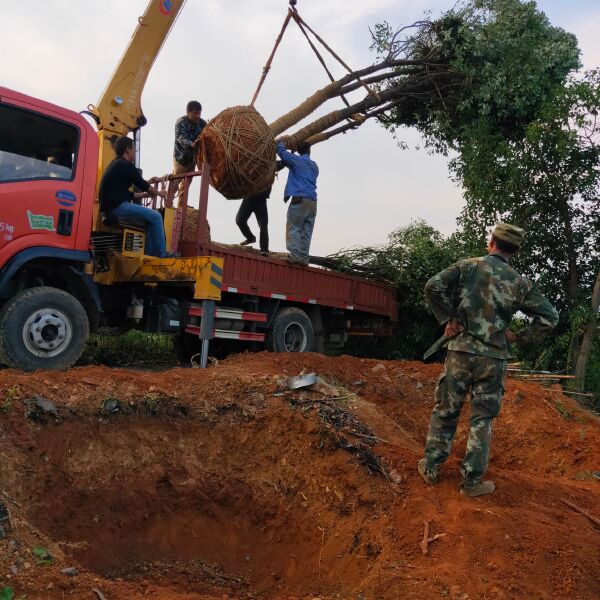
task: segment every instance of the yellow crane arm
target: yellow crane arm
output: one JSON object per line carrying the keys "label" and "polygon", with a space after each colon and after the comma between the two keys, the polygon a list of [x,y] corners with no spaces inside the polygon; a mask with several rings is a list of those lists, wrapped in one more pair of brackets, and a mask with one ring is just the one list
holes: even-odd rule
{"label": "yellow crane arm", "polygon": [[96,105],[89,108],[97,124],[100,147],[98,170],[98,180],[114,156],[111,140],[115,137],[123,136],[145,125],[147,121],[141,107],[141,95],[150,70],[162,46],[186,0],[150,0],[143,16],[139,17],[137,27],[107,86]]}

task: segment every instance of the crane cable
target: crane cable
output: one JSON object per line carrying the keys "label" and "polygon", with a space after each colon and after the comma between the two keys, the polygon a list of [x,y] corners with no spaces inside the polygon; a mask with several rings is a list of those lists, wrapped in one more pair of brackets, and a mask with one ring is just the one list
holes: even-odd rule
{"label": "crane cable", "polygon": [[[284,34],[291,19],[295,21],[322,66],[326,72],[331,82],[335,81],[322,56],[315,45],[310,38],[306,30],[310,31],[319,43],[352,75],[353,71],[335,52],[301,17],[296,7],[297,0],[289,0],[290,7],[271,53],[263,69],[262,75],[253,97],[250,105],[254,106],[256,100],[269,72],[276,52],[282,40]],[[378,95],[357,76],[357,81],[365,88],[370,95],[376,96]],[[343,94],[342,98],[346,106],[351,106]]]}

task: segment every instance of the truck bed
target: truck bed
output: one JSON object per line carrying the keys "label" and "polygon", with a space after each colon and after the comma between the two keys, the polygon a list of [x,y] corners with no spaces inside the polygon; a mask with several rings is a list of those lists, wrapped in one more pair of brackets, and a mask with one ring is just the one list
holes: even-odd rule
{"label": "truck bed", "polygon": [[394,287],[388,284],[331,271],[323,268],[298,266],[276,257],[265,257],[248,250],[211,242],[207,253],[224,259],[223,292],[254,294],[258,296],[344,309],[350,311],[358,311],[386,317],[394,323],[397,319],[396,293]]}

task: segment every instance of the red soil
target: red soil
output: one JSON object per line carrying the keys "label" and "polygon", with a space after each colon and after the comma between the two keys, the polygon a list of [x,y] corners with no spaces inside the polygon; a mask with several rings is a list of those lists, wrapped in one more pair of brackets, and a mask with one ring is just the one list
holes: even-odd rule
{"label": "red soil", "polygon": [[[600,484],[590,474],[600,469],[600,421],[557,391],[509,380],[502,413],[496,424],[489,475],[498,485],[494,495],[470,500],[458,494],[460,456],[464,450],[468,410],[463,415],[453,454],[437,487],[427,487],[416,473],[433,401],[432,396],[439,365],[303,355],[263,354],[241,354],[205,371],[183,368],[158,373],[83,366],[63,373],[0,371],[0,500],[9,508],[13,527],[6,540],[0,540],[0,590],[7,585],[29,600],[94,599],[96,587],[106,599],[203,600],[228,598],[453,599],[600,599],[600,528],[561,502],[566,499],[600,519]],[[312,391],[281,392],[281,378],[313,370],[334,387]],[[38,411],[39,422],[25,415],[36,394],[56,404],[59,418]],[[430,535],[445,534],[431,543],[427,557],[419,549],[425,520],[430,521]],[[32,547],[46,547],[54,557],[52,565],[38,565]],[[79,575],[68,578],[60,570],[76,565]]]}

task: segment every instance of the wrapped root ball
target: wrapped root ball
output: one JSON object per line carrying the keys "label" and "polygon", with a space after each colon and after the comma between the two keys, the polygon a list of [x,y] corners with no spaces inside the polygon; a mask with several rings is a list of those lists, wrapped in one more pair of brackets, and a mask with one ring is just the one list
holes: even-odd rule
{"label": "wrapped root ball", "polygon": [[201,143],[197,145],[197,164],[201,167],[203,160],[203,146],[206,153],[206,157],[211,167],[211,185],[228,199],[238,199],[261,192],[271,186],[274,180],[276,148],[274,137],[262,116],[252,106],[235,106],[223,111],[210,121],[204,129],[200,137]]}

